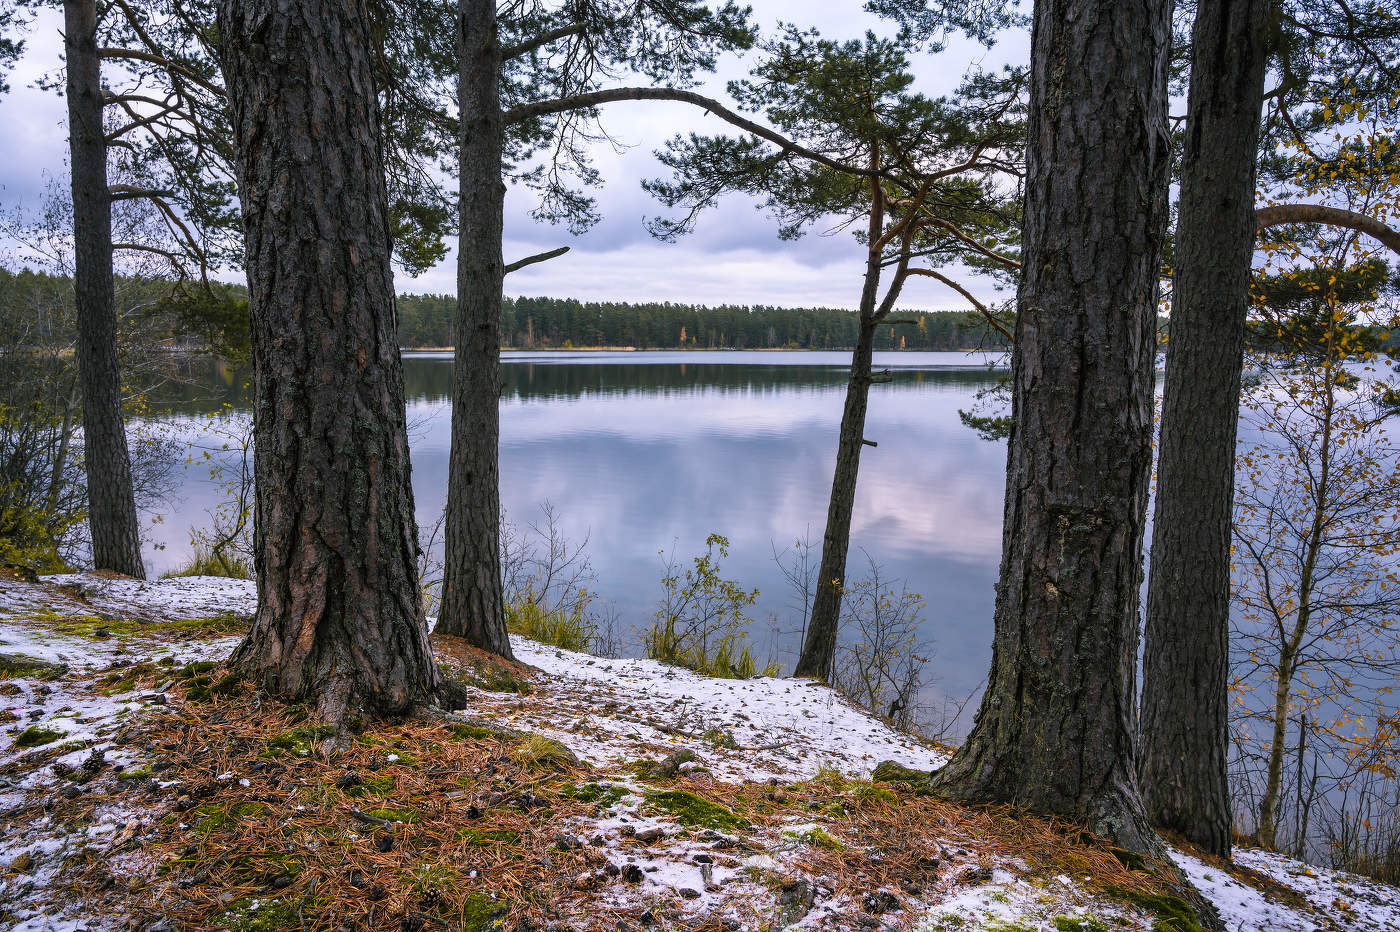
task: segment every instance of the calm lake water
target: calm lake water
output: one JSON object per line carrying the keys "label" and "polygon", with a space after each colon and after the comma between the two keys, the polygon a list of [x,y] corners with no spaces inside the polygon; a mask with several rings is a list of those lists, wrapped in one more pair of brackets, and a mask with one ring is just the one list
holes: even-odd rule
{"label": "calm lake water", "polygon": [[[539,518],[541,502],[553,502],[565,535],[575,543],[586,538],[600,598],[615,605],[623,635],[646,624],[660,594],[664,550],[688,563],[710,533],[724,534],[732,544],[722,574],[760,592],[751,636],[760,651],[789,663],[796,658],[798,613],[774,556],[805,535],[820,549],[850,355],[842,352],[503,353],[505,390],[501,402],[501,478],[506,520],[521,526]],[[853,527],[851,579],[863,576],[866,550],[891,580],[901,580],[926,599],[924,634],[932,649],[935,686],[945,695],[962,697],[984,684],[990,655],[993,591],[999,555],[1006,447],[981,440],[960,422],[958,411],[973,406],[976,392],[995,383],[994,357],[956,353],[876,353],[876,368],[889,368],[892,382],[872,386],[866,436],[880,445],[863,451]],[[415,493],[420,525],[432,525],[445,501],[450,433],[451,354],[409,353],[404,357]],[[231,428],[248,419],[247,375],[198,361],[190,385],[165,398],[161,423],[185,441],[218,446],[210,422]],[[197,465],[176,475],[178,489],[151,530],[147,565],[161,573],[188,559],[190,526],[201,526],[223,493]]]}

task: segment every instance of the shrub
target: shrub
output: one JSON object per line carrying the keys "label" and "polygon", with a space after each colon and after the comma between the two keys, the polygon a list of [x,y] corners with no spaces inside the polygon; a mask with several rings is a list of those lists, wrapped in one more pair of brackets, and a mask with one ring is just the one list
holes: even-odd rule
{"label": "shrub", "polygon": [[757,599],[758,589],[746,590],[735,581],[723,579],[719,571],[719,561],[728,555],[729,540],[721,535],[713,534],[706,538],[706,553],[693,558],[693,566],[681,573],[673,557],[668,556],[662,581],[664,594],[649,628],[643,635],[643,645],[648,658],[687,668],[708,676],[747,678],[757,675],[777,675],[778,664],[770,662],[760,671],[745,641],[750,620],[743,611]]}
{"label": "shrub", "polygon": [[191,558],[183,565],[164,574],[164,578],[199,576],[213,576],[252,580],[255,576],[254,566],[243,556],[232,552],[223,553],[196,542]]}

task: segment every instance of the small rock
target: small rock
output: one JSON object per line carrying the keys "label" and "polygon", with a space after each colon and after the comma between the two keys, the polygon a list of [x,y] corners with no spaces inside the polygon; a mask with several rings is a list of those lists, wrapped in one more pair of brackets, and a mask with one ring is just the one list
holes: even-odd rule
{"label": "small rock", "polygon": [[82,788],[75,784],[69,784],[62,789],[61,794],[66,798],[70,800],[82,795]]}
{"label": "small rock", "polygon": [[645,844],[651,844],[666,836],[665,830],[659,827],[654,827],[640,831],[635,831],[635,836],[636,840]]}
{"label": "small rock", "polygon": [[28,873],[33,863],[32,857],[29,852],[23,852],[12,860],[8,867],[8,871],[12,873]]}
{"label": "small rock", "polygon": [[863,914],[856,917],[858,924],[864,928],[877,928],[880,924],[880,920],[874,915]]}
{"label": "small rock", "polygon": [[796,923],[809,913],[815,902],[815,893],[809,881],[799,880],[786,888],[778,901],[780,915],[779,926],[784,927]]}
{"label": "small rock", "polygon": [[559,850],[566,851],[574,850],[579,848],[583,845],[577,837],[567,833],[559,833],[555,838],[555,845]]}
{"label": "small rock", "polygon": [[270,886],[274,889],[284,889],[292,885],[294,878],[289,874],[281,874],[271,879]]}
{"label": "small rock", "polygon": [[649,926],[655,924],[656,918],[653,910],[648,908],[639,915],[638,920],[643,926]]}
{"label": "small rock", "polygon": [[382,834],[376,838],[376,845],[379,851],[387,853],[392,850],[394,843],[394,837],[390,834]]}
{"label": "small rock", "polygon": [[713,859],[710,855],[703,853],[697,853],[693,859],[696,864],[708,865],[713,863]]}
{"label": "small rock", "polygon": [[701,892],[691,888],[680,888],[677,892],[682,898],[689,899],[697,899],[702,896]]}

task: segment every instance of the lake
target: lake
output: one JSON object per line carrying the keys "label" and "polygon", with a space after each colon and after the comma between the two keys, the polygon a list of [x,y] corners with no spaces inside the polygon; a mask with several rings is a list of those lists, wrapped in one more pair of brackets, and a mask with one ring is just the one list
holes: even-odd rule
{"label": "lake", "polygon": [[[541,503],[553,502],[566,538],[587,541],[599,598],[615,607],[623,636],[646,625],[660,595],[664,551],[687,564],[711,533],[726,535],[732,544],[722,574],[759,591],[751,637],[761,657],[796,660],[799,614],[774,556],[805,536],[820,550],[849,362],[848,352],[503,352],[501,483],[507,521],[522,526],[539,519]],[[848,577],[862,578],[868,552],[889,579],[903,581],[928,602],[923,626],[938,692],[963,697],[984,684],[990,657],[994,588],[999,554],[1006,446],[984,441],[960,422],[958,411],[973,406],[977,392],[996,383],[995,358],[977,353],[876,353],[876,369],[889,368],[892,381],[872,386],[866,437],[879,443],[862,454]],[[414,486],[420,526],[435,522],[445,501],[450,437],[451,354],[406,352],[404,362]],[[235,425],[249,416],[248,374],[194,359],[187,384],[157,398],[161,423],[185,441],[218,445],[209,424]],[[190,526],[201,526],[223,494],[201,466],[179,471],[176,491],[151,529],[147,566],[159,574],[188,559]]]}

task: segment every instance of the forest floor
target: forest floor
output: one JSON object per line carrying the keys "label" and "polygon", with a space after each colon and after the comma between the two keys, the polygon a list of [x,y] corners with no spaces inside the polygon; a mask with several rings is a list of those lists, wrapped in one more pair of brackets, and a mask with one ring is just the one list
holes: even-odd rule
{"label": "forest floor", "polygon": [[[455,719],[372,723],[347,750],[329,757],[306,711],[267,701],[221,668],[256,603],[251,583],[211,578],[137,581],[84,575],[0,581],[0,930],[402,930],[537,932],[667,930],[967,930],[1083,932],[1195,929],[1155,873],[1066,826],[1001,808],[965,807],[869,779],[879,760],[927,771],[947,754],[884,726],[817,684],[787,679],[717,680],[643,660],[602,660],[515,639],[516,664],[493,661],[446,637],[433,639],[446,671],[470,686],[472,706]],[[1228,930],[1400,930],[1400,890],[1255,850],[1238,849],[1230,866],[1175,849],[1175,862],[1217,906]]]}

